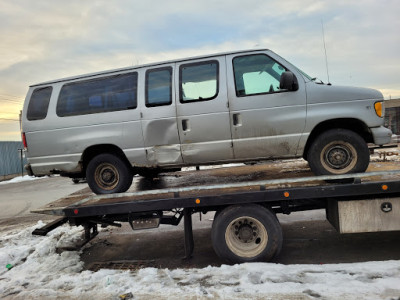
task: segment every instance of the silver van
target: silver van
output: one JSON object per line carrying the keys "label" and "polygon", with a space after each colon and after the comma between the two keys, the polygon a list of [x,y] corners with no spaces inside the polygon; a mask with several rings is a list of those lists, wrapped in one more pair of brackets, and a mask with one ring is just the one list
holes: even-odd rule
{"label": "silver van", "polygon": [[362,88],[334,86],[312,78],[270,50],[250,50],[190,58],[115,70],[51,81],[31,86],[26,97],[22,115],[22,135],[29,163],[26,167],[29,173],[37,176],[56,173],[72,177],[86,177],[90,188],[97,194],[123,192],[131,186],[133,174],[151,176],[162,170],[174,169],[187,166],[284,158],[302,157],[309,162],[310,167],[315,174],[342,174],[366,171],[369,163],[368,142],[380,145],[391,142],[391,131],[383,127],[383,96],[379,91]]}

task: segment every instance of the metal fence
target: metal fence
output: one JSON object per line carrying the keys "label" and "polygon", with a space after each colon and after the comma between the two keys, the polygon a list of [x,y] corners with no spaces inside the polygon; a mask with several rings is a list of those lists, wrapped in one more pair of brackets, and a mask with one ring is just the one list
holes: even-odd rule
{"label": "metal fence", "polygon": [[21,153],[19,149],[23,149],[23,145],[22,142],[0,142],[0,179],[4,176],[15,174],[21,174],[21,166],[27,163],[24,157],[21,163]]}
{"label": "metal fence", "polygon": [[393,134],[400,135],[400,107],[393,107],[389,108],[386,108],[385,111],[385,126],[392,130]]}

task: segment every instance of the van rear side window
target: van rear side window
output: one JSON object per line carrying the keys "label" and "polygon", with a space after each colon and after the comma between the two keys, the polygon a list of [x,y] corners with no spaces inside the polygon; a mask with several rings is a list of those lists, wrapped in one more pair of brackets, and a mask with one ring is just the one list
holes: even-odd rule
{"label": "van rear side window", "polygon": [[52,91],[52,87],[46,87],[42,88],[39,88],[34,90],[30,99],[30,100],[27,112],[27,119],[31,121],[36,120],[41,120],[46,118],[50,99]]}
{"label": "van rear side window", "polygon": [[150,107],[166,105],[170,105],[172,102],[172,68],[168,67],[159,69],[149,70],[146,73],[146,107]]}
{"label": "van rear side window", "polygon": [[62,87],[58,101],[56,111],[58,116],[63,117],[98,113],[134,109],[137,107],[137,73],[123,74],[109,77],[83,81],[67,84]]}

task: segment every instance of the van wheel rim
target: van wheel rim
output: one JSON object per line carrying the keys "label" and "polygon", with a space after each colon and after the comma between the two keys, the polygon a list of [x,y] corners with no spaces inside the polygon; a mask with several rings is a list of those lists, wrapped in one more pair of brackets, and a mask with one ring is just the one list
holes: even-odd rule
{"label": "van wheel rim", "polygon": [[255,257],[263,252],[267,245],[268,241],[268,234],[266,229],[262,223],[256,219],[247,216],[245,217],[240,217],[232,221],[228,226],[225,233],[225,237],[226,243],[229,249],[237,256],[251,258]]}
{"label": "van wheel rim", "polygon": [[351,144],[347,142],[343,142],[335,141],[325,146],[321,152],[321,162],[324,168],[329,172],[333,174],[345,174],[351,171],[355,166],[357,162],[358,156],[356,149]]}
{"label": "van wheel rim", "polygon": [[119,182],[119,174],[117,169],[115,166],[108,163],[102,163],[96,168],[95,173],[95,180],[97,185],[101,188],[105,190],[111,190],[115,188],[118,184]]}

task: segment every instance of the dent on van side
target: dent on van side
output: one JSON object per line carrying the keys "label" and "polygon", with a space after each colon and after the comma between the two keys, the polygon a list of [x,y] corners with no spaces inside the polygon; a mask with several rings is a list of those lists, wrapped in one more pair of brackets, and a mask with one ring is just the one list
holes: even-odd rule
{"label": "dent on van side", "polygon": [[367,143],[383,144],[391,142],[391,131],[383,126],[384,111],[382,94],[376,90],[328,85],[311,77],[272,51],[266,49],[232,52],[170,61],[55,80],[31,86],[28,92],[22,114],[22,132],[28,163],[27,168],[32,175],[43,175],[57,173],[72,177],[86,177],[90,188],[97,194],[124,192],[129,189],[134,174],[152,177],[163,171],[176,170],[184,166],[302,157],[307,160],[312,171],[317,175],[340,174],[364,172],[369,165],[369,153]]}

